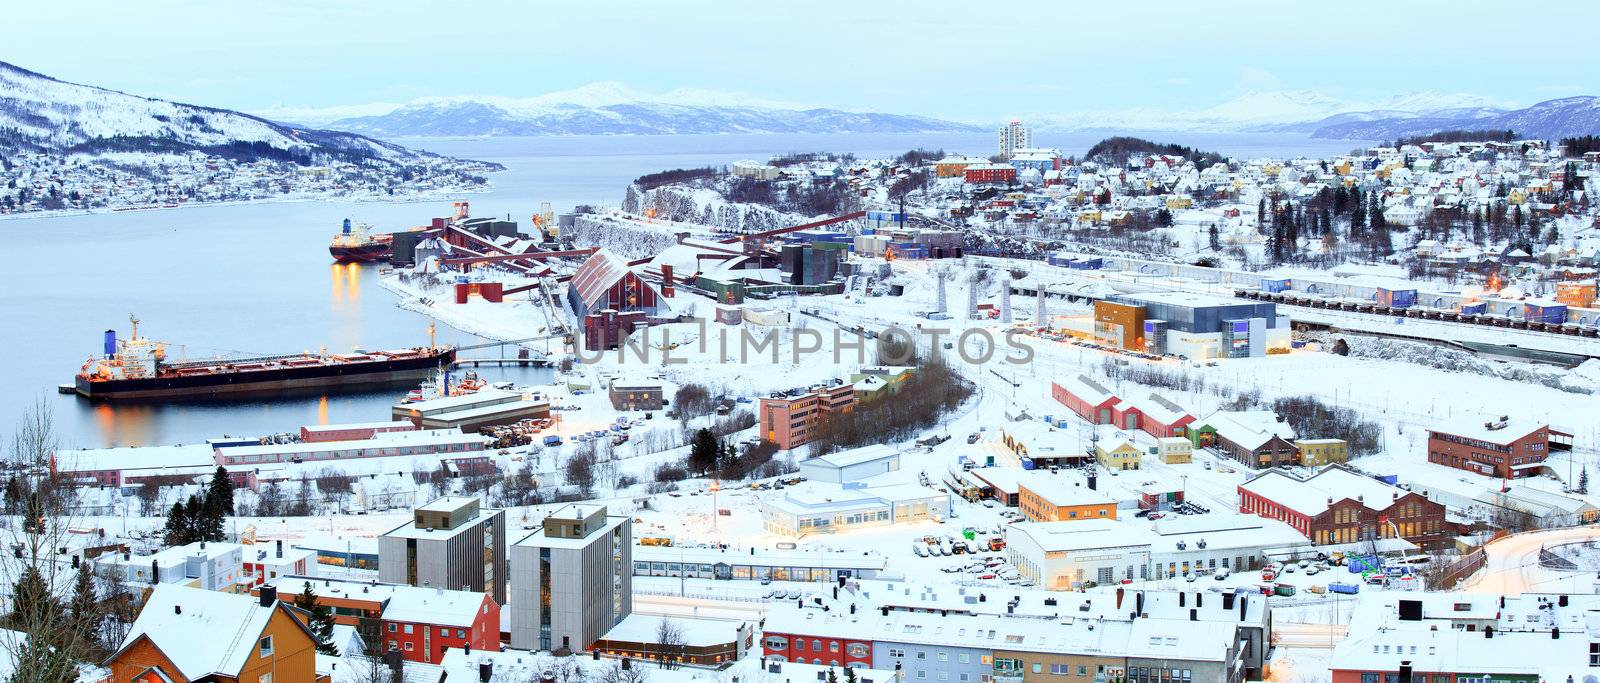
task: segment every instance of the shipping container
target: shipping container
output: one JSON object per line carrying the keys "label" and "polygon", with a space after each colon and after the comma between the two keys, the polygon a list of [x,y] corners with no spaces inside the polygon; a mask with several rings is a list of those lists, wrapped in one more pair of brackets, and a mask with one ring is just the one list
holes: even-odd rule
{"label": "shipping container", "polygon": [[1479,303],[1462,304],[1459,312],[1463,315],[1481,315],[1486,313],[1487,309],[1486,303],[1478,302]]}
{"label": "shipping container", "polygon": [[1035,470],[1035,465],[1033,459],[1029,458],[1020,458],[1021,465],[1023,470]]}
{"label": "shipping container", "polygon": [[1567,305],[1544,302],[1537,303],[1529,302],[1524,305],[1524,318],[1529,321],[1560,324],[1566,321],[1567,313]]}
{"label": "shipping container", "polygon": [[1393,290],[1379,287],[1376,292],[1376,301],[1378,305],[1395,308],[1406,308],[1416,305],[1418,298],[1416,289]]}
{"label": "shipping container", "polygon": [[1343,594],[1359,594],[1359,584],[1336,583],[1329,583],[1327,588],[1329,592]]}

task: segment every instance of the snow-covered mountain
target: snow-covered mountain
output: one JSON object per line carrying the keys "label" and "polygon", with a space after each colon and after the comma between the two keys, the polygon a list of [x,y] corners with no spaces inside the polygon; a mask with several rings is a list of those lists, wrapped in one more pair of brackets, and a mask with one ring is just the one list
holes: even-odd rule
{"label": "snow-covered mountain", "polygon": [[1512,105],[1475,95],[1417,92],[1398,95],[1371,102],[1343,100],[1312,90],[1252,92],[1204,109],[1175,111],[1146,108],[1140,109],[1082,112],[1038,117],[1040,129],[1062,131],[1129,130],[1220,132],[1310,132],[1320,127],[1355,122],[1406,118],[1491,116],[1506,112]]}
{"label": "snow-covered mountain", "polygon": [[749,133],[860,133],[976,131],[978,127],[925,117],[812,108],[783,102],[753,100],[739,95],[699,89],[680,89],[653,95],[617,83],[605,82],[529,98],[483,96],[418,99],[403,105],[357,105],[370,113],[351,116],[334,114],[349,107],[321,110],[274,108],[260,112],[264,117],[310,123],[381,137],[446,136]]}
{"label": "snow-covered mountain", "polygon": [[1592,96],[1578,96],[1545,101],[1520,109],[1462,108],[1437,110],[1420,114],[1369,118],[1362,120],[1324,121],[1312,129],[1313,136],[1325,138],[1383,140],[1453,129],[1496,130],[1513,130],[1519,137],[1552,140],[1568,136],[1600,134],[1600,98]]}
{"label": "snow-covered mountain", "polygon": [[65,82],[0,61],[0,151],[101,152],[176,152],[196,150],[245,158],[255,156],[319,163],[328,160],[406,163],[435,156],[360,135],[279,124],[258,117],[227,110],[142,97],[96,87]]}

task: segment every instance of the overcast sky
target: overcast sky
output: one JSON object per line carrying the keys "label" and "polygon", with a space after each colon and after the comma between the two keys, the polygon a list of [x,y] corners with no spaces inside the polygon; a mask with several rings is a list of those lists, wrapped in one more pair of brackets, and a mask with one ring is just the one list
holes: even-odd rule
{"label": "overcast sky", "polygon": [[1520,18],[1518,5],[1501,1],[1205,2],[939,2],[692,2],[410,1],[274,0],[253,8],[230,0],[58,2],[10,2],[0,23],[0,59],[56,77],[151,96],[245,110],[400,102],[420,97],[468,95],[532,96],[598,81],[616,81],[649,92],[694,87],[811,105],[982,120],[1014,114],[1134,108],[1197,110],[1251,90],[1310,89],[1344,99],[1370,100],[1413,91],[1477,94],[1520,105],[1561,96],[1600,93],[1599,2],[1555,0]]}

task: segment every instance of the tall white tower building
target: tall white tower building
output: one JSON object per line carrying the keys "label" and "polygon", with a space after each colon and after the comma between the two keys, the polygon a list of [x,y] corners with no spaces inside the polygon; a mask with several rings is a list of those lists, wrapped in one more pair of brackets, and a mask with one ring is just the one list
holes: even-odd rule
{"label": "tall white tower building", "polygon": [[1015,150],[1028,148],[1032,148],[1031,132],[1030,128],[1022,125],[1019,119],[1013,118],[1008,125],[1000,128],[998,137],[999,141],[998,149],[1000,156],[1009,159],[1013,154]]}

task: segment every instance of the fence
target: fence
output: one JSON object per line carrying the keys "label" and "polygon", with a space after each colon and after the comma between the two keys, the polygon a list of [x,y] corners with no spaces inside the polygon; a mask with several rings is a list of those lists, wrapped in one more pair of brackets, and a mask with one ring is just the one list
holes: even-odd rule
{"label": "fence", "polygon": [[[1486,554],[1481,547],[1470,552],[1459,560],[1443,568],[1439,575],[1439,584],[1438,589],[1445,590],[1451,589],[1484,566],[1486,562]],[[1431,590],[1435,586],[1429,586]]]}

